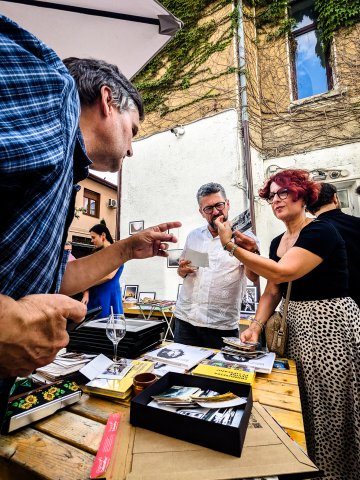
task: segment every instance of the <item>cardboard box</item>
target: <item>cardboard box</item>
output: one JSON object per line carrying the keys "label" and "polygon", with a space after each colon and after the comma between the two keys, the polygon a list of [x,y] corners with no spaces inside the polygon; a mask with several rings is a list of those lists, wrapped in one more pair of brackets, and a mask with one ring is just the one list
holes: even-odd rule
{"label": "cardboard box", "polygon": [[196,480],[200,478],[208,480],[237,480],[246,478],[276,476],[280,479],[307,479],[319,475],[318,469],[299,446],[295,443],[259,403],[255,401],[253,408],[241,457],[237,458],[199,446],[162,435],[140,428],[136,428],[132,449],[126,448],[126,441],[119,451],[113,469],[117,472],[125,464],[130,465],[128,475],[120,476],[108,476],[108,480],[123,478],[127,480]]}
{"label": "cardboard box", "polygon": [[[220,380],[169,372],[154,384],[146,389],[132,400],[131,404],[130,419],[131,424],[173,437],[195,443],[209,448],[240,457],[252,406],[252,391],[250,385]],[[237,395],[248,399],[239,427],[233,427],[191,417],[153,407],[147,406],[154,396],[175,385],[186,386],[195,386],[204,389],[210,389],[222,393],[231,392]]]}

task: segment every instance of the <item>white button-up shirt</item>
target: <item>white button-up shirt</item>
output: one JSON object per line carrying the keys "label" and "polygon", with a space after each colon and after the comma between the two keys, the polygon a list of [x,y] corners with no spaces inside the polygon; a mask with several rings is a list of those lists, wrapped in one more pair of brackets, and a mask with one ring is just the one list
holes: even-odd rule
{"label": "white button-up shirt", "polygon": [[216,329],[232,330],[238,327],[240,316],[241,301],[245,292],[246,284],[245,267],[240,261],[223,249],[219,236],[214,238],[206,225],[194,230],[188,235],[181,258],[186,259],[186,248],[201,252],[207,252],[209,256],[209,267],[201,267],[193,274],[188,274],[184,280],[176,305],[174,316],[195,326],[206,327]]}

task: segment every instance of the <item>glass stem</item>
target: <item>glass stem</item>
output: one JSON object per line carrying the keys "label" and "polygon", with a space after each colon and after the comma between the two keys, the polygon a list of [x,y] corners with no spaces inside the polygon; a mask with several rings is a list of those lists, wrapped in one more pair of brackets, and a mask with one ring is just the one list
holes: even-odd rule
{"label": "glass stem", "polygon": [[116,363],[118,359],[117,358],[117,351],[118,343],[114,343],[114,355],[113,362]]}

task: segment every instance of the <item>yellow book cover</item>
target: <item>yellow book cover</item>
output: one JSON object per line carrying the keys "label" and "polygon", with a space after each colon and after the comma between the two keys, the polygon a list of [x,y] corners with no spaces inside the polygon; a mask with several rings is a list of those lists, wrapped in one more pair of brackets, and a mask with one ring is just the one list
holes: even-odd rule
{"label": "yellow book cover", "polygon": [[139,373],[145,373],[153,370],[154,363],[149,361],[132,360],[131,364],[134,365],[125,376],[125,377],[119,380],[113,380],[102,378],[97,378],[91,381],[84,386],[84,391],[90,393],[95,393],[99,395],[124,399],[128,396],[133,382],[133,377]]}
{"label": "yellow book cover", "polygon": [[231,381],[252,384],[255,378],[255,368],[248,366],[238,366],[227,362],[223,362],[209,360],[201,363],[192,371],[192,374],[206,377],[215,378]]}

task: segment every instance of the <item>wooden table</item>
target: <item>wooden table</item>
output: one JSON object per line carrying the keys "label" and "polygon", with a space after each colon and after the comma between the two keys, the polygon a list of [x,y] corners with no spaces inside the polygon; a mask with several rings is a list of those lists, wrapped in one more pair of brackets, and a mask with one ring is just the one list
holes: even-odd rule
{"label": "wooden table", "polygon": [[[0,480],[37,480],[41,479],[58,480],[84,480],[88,478],[97,451],[100,443],[107,419],[110,414],[116,412],[124,412],[128,417],[130,409],[107,400],[83,395],[82,399],[72,406],[32,425],[6,436],[0,436]],[[253,388],[254,401],[258,401],[266,407],[277,421],[302,448],[306,450],[304,431],[295,364],[290,359],[290,370],[275,370],[270,374],[257,374]],[[124,469],[118,480],[124,479],[130,467],[124,460]],[[128,425],[130,439],[133,434],[134,428]],[[133,445],[130,440],[129,449]]]}

